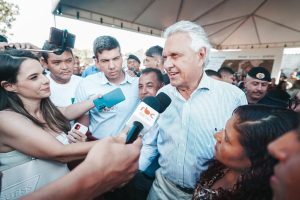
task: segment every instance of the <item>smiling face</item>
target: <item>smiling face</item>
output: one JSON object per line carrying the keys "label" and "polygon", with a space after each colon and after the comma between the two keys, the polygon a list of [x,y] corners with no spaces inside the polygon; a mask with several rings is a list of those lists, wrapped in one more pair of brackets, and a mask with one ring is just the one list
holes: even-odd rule
{"label": "smiling face", "polygon": [[30,99],[40,99],[44,98],[49,97],[51,93],[50,91],[49,80],[45,75],[45,70],[37,60],[29,59],[27,59],[21,64],[19,72],[17,76],[17,82],[12,86],[13,88],[13,92],[17,93],[17,94],[22,100],[23,98]]}
{"label": "smiling face", "polygon": [[53,53],[49,53],[48,56],[47,62],[43,61],[45,62],[43,64],[47,67],[50,72],[50,75],[52,79],[56,82],[61,84],[68,83],[70,80],[73,73],[74,64],[75,64],[73,55],[72,54],[70,51],[64,51],[61,55],[57,55]]}
{"label": "smiling face", "polygon": [[164,62],[164,67],[169,76],[171,85],[180,88],[192,88],[199,84],[203,71],[202,67],[204,62],[204,58],[206,54],[205,48],[202,48],[196,52],[192,50],[191,45],[191,39],[188,33],[175,33],[167,38],[164,48],[163,52]]}
{"label": "smiling face", "polygon": [[139,90],[139,96],[141,100],[148,96],[156,96],[157,91],[163,86],[163,83],[159,81],[155,73],[154,72],[150,72],[148,73],[142,74],[139,79],[139,86],[138,84]]}
{"label": "smiling face", "polygon": [[114,49],[110,50],[105,50],[101,52],[103,53],[97,53],[96,63],[100,68],[100,69],[105,75],[108,80],[113,83],[119,83],[124,80],[125,75],[124,74],[122,70],[122,62],[123,62],[119,47]]}
{"label": "smiling face", "polygon": [[239,140],[240,134],[235,130],[234,125],[236,122],[237,118],[234,114],[227,122],[224,130],[217,133],[214,136],[217,141],[215,147],[215,159],[222,163],[227,167],[234,170],[239,171],[241,171],[251,166],[251,163],[249,159],[246,155],[244,149]]}

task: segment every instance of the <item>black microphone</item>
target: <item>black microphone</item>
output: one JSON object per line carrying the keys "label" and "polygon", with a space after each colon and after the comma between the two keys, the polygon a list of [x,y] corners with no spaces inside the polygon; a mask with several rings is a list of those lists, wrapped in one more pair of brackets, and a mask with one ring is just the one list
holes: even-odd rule
{"label": "black microphone", "polygon": [[137,121],[134,121],[133,124],[132,128],[128,131],[126,139],[126,144],[132,143],[132,142],[136,140],[137,137],[144,127],[143,124]]}
{"label": "black microphone", "polygon": [[165,93],[161,92],[156,97],[152,96],[145,97],[145,99],[138,106],[134,112],[131,116],[126,124],[130,129],[127,136],[126,142],[127,144],[127,141],[133,141],[137,138],[140,133],[143,134],[150,130],[151,127],[155,124],[158,119],[160,113],[164,112],[171,102],[171,98],[167,95]]}

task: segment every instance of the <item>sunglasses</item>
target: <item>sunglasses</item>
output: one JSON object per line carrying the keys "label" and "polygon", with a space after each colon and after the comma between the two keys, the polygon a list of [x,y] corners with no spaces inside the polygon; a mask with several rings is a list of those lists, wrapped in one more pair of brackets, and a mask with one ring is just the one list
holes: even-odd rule
{"label": "sunglasses", "polygon": [[293,97],[295,98],[289,99],[289,107],[290,109],[294,109],[300,104],[300,100],[298,99],[296,98],[298,97]]}

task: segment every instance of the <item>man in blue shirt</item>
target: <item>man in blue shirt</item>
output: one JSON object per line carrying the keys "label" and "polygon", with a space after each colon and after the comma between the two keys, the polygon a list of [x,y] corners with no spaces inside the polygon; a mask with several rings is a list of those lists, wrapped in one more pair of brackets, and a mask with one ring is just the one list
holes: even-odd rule
{"label": "man in blue shirt", "polygon": [[[107,193],[104,199],[111,200],[121,200],[125,199],[132,200],[142,200],[146,199],[153,182],[155,178],[155,171],[159,168],[158,159],[159,156],[156,149],[148,148],[147,147],[152,145],[156,145],[157,137],[157,131],[150,134],[145,134],[142,139],[145,148],[142,148],[139,160],[139,171],[129,183],[124,187],[120,189],[116,190],[112,193]],[[140,100],[144,100],[145,97],[152,96],[156,96],[157,92],[160,88],[164,86],[163,75],[159,69],[153,68],[147,68],[141,71],[141,75],[139,79],[138,90],[139,88],[139,96]],[[147,155],[153,155],[155,156],[151,159],[144,158],[144,154]],[[154,152],[150,151],[154,150]]]}
{"label": "man in blue shirt", "polygon": [[93,47],[93,53],[94,51],[96,65],[101,72],[93,74],[83,79],[78,86],[76,93],[76,100],[80,102],[90,98],[95,95],[100,94],[104,95],[105,94],[112,91],[117,88],[121,89],[125,97],[125,100],[117,104],[112,107],[103,109],[100,113],[97,108],[94,108],[77,120],[84,125],[89,126],[89,129],[95,138],[102,139],[108,136],[113,136],[118,135],[125,126],[126,122],[134,111],[139,102],[138,93],[138,78],[129,76],[128,74],[123,71],[122,66],[123,61],[119,42],[114,37],[108,36],[100,36],[95,39]]}
{"label": "man in blue shirt", "polygon": [[[160,168],[156,172],[156,177],[147,199],[153,200],[160,199],[191,199],[193,190],[200,175],[206,168],[205,163],[209,160],[213,158],[215,141],[213,135],[219,130],[224,128],[226,122],[230,117],[234,109],[240,105],[247,104],[247,100],[244,93],[238,88],[232,85],[209,78],[204,72],[204,68],[211,47],[204,31],[200,26],[194,23],[186,21],[180,21],[168,28],[165,32],[166,41],[163,51],[164,67],[170,79],[170,84],[165,86],[157,92],[165,92],[172,100],[171,104],[160,116],[158,121],[159,131],[157,141],[157,146],[153,145],[148,148],[158,148]],[[149,154],[149,160],[154,156]]]}
{"label": "man in blue shirt", "polygon": [[97,65],[90,65],[92,66],[88,66],[82,73],[81,77],[83,77],[83,78],[88,76],[99,72],[99,69],[95,66]]}

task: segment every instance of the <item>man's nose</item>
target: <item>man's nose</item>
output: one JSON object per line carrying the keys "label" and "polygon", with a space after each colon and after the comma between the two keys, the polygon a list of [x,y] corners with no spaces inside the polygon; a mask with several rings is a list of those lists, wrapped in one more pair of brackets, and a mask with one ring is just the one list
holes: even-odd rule
{"label": "man's nose", "polygon": [[66,62],[62,61],[60,64],[61,69],[68,69],[69,66],[68,65]]}
{"label": "man's nose", "polygon": [[173,68],[173,64],[170,58],[167,57],[164,62],[164,68],[167,72],[172,66]]}
{"label": "man's nose", "polygon": [[142,92],[143,94],[147,93],[147,88],[145,87],[143,87]]}
{"label": "man's nose", "polygon": [[115,64],[114,64],[113,60],[110,60],[108,64],[109,66],[108,65],[109,69],[114,69],[115,68]]}

